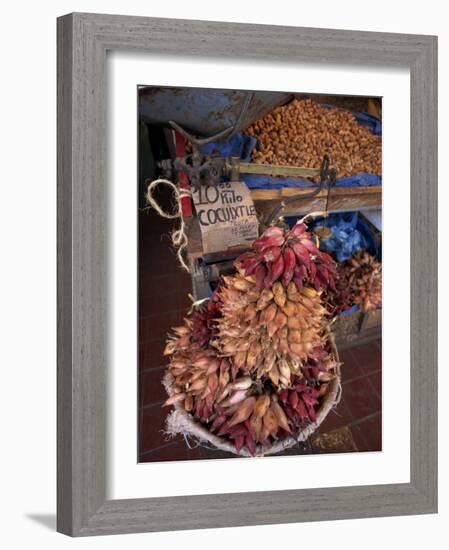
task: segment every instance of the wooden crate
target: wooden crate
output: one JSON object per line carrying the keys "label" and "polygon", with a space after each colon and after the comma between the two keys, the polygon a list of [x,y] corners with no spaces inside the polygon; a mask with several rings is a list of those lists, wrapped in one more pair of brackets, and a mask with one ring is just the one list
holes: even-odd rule
{"label": "wooden crate", "polygon": [[382,308],[374,311],[365,313],[359,311],[338,316],[332,327],[338,347],[342,349],[380,338],[382,333]]}
{"label": "wooden crate", "polygon": [[382,312],[381,308],[376,310],[365,313],[361,322],[360,329],[361,334],[365,333],[366,334],[375,329],[380,329],[382,322]]}

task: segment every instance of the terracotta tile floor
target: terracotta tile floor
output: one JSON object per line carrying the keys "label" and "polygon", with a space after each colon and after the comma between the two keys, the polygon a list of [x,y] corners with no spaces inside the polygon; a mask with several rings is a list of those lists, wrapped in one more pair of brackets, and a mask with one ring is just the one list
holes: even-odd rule
{"label": "terracotta tile floor", "polygon": [[[187,294],[191,291],[190,276],[179,268],[167,236],[173,228],[172,221],[160,219],[154,212],[149,211],[140,214],[139,225],[139,368],[139,462],[155,461],[221,458],[234,456],[227,453],[196,447],[193,442],[186,442],[180,435],[168,441],[163,432],[167,410],[160,408],[166,397],[161,383],[165,364],[162,352],[167,331],[173,326],[180,323],[191,302]],[[376,341],[342,350],[340,356],[344,364],[342,368],[342,398],[338,406],[327,417],[317,432],[320,436],[343,429],[349,430],[358,451],[381,451],[381,341]],[[324,452],[311,443],[288,451],[288,454],[301,454],[309,452]],[[355,450],[350,445],[333,449],[328,446],[326,452]]]}

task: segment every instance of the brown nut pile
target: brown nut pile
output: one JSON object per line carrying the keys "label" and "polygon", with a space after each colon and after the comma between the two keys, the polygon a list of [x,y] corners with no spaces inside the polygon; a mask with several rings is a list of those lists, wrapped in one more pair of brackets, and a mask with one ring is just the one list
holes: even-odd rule
{"label": "brown nut pile", "polygon": [[253,152],[253,162],[260,164],[288,165],[319,169],[324,153],[328,154],[331,164],[337,171],[337,177],[351,176],[363,172],[381,175],[382,160],[381,137],[375,135],[367,128],[359,124],[353,114],[347,111],[324,107],[309,99],[296,99],[286,105],[279,107],[247,128],[244,132],[259,140],[258,148]]}

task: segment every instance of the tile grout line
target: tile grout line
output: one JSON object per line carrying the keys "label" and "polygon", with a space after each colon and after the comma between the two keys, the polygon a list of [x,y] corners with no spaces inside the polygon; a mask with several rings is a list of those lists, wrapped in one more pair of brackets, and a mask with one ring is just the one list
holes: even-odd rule
{"label": "tile grout line", "polygon": [[[186,313],[188,308],[188,304],[185,308],[179,308],[171,310],[164,312],[164,314],[169,314],[171,315],[177,313],[179,313],[183,316],[180,320],[181,323]],[[160,313],[152,313],[147,315],[139,317],[139,322],[142,320],[152,320],[157,319],[158,316],[160,316]],[[171,326],[167,329],[170,330]]]}
{"label": "tile grout line", "polygon": [[342,385],[345,384],[352,383],[353,381],[357,381],[365,377],[371,376],[372,374],[376,374],[379,372],[381,372],[381,369],[377,369],[379,370],[372,371],[368,373],[359,375],[348,379],[349,380],[342,380]]}
{"label": "tile grout line", "polygon": [[[351,419],[352,417],[352,422],[347,426],[357,426],[360,420],[355,419],[350,406],[348,405],[348,409]],[[350,356],[359,369],[363,370],[357,358],[352,349],[349,349]],[[359,430],[359,434],[363,443],[364,443],[366,449],[370,448],[368,442],[362,430]],[[361,380],[368,377],[366,373],[356,379]]]}
{"label": "tile grout line", "polygon": [[380,371],[376,371],[376,373],[372,373],[369,375],[367,377],[367,381],[375,395],[382,401],[382,397],[381,396],[374,386],[374,385],[369,378],[371,375],[371,374],[375,374],[378,372],[382,372]]}
{"label": "tile grout line", "polygon": [[377,411],[375,412],[370,414],[363,417],[359,419],[355,420],[349,424],[348,425],[349,427],[356,426],[367,420],[373,419],[377,417],[377,416],[381,416],[381,411]]}
{"label": "tile grout line", "polygon": [[167,443],[154,448],[149,450],[144,451],[139,453],[139,458],[140,458],[162,449],[168,448],[168,447],[176,445],[179,442],[175,441],[171,441]]}
{"label": "tile grout line", "polygon": [[140,408],[141,411],[149,409],[158,405],[161,405],[166,401],[162,400],[160,401],[154,402],[144,405],[143,404]]}
{"label": "tile grout line", "polygon": [[145,374],[158,370],[166,369],[167,365],[162,365],[154,367],[149,367],[142,369],[139,370],[139,374]]}

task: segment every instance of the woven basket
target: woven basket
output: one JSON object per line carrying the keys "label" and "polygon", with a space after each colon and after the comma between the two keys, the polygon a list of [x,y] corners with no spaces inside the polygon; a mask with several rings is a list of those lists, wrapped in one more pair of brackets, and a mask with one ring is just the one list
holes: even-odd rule
{"label": "woven basket", "polygon": [[[213,434],[206,427],[195,420],[191,414],[185,411],[181,403],[176,403],[173,410],[166,419],[166,433],[171,436],[178,434],[190,437],[197,441],[199,445],[210,446],[243,457],[253,457],[244,446],[238,453],[231,441]],[[310,424],[294,438],[290,436],[283,440],[275,443],[267,449],[257,444],[255,456],[265,456],[275,454],[292,447],[298,443],[306,441],[315,430],[319,427],[333,407],[337,405],[340,399],[341,392],[339,358],[333,334],[329,330],[328,341],[337,364],[336,375],[329,384],[329,389],[317,411],[315,422]],[[162,382],[169,396],[173,394],[173,378],[168,372]]]}

